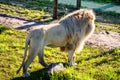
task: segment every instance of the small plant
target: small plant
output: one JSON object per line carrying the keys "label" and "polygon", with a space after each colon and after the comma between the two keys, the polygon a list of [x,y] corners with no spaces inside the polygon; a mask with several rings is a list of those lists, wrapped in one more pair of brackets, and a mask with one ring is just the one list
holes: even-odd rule
{"label": "small plant", "polygon": [[7,27],[5,25],[1,25],[0,28],[0,35],[3,31],[7,30]]}
{"label": "small plant", "polygon": [[101,27],[100,23],[96,23],[96,31],[99,31]]}
{"label": "small plant", "polygon": [[104,30],[110,31],[114,31],[116,29],[114,27],[108,26],[104,28],[106,29]]}
{"label": "small plant", "polygon": [[120,33],[120,29],[119,28],[120,26],[112,27],[114,26],[106,26],[104,29],[104,30],[116,32]]}

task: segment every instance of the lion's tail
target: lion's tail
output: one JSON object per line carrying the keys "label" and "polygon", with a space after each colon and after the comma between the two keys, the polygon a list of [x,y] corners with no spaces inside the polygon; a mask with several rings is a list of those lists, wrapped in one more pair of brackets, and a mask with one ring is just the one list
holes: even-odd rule
{"label": "lion's tail", "polygon": [[25,47],[23,59],[22,63],[18,70],[16,71],[17,75],[23,66],[24,65],[27,53],[28,46],[30,42],[31,34],[29,34],[26,39]]}

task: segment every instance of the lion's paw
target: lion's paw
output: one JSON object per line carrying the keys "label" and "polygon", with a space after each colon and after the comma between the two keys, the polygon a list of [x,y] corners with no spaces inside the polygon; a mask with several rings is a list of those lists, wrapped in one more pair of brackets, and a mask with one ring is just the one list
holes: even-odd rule
{"label": "lion's paw", "polygon": [[23,74],[23,78],[28,77],[31,75],[27,72]]}
{"label": "lion's paw", "polygon": [[72,62],[73,63],[68,62],[68,65],[71,66],[76,66],[77,64],[78,63]]}

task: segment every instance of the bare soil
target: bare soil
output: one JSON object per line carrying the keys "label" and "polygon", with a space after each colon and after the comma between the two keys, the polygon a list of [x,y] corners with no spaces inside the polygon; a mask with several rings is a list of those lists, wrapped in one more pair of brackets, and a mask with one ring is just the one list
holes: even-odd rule
{"label": "bare soil", "polygon": [[101,30],[103,31],[98,32],[94,32],[94,34],[90,37],[86,43],[91,46],[94,47],[99,47],[97,46],[107,49],[120,48],[120,33],[109,31]]}
{"label": "bare soil", "polygon": [[[86,44],[91,46],[94,47],[102,47],[106,49],[120,48],[120,33],[109,31],[101,30],[97,32],[95,31],[94,33],[88,40],[86,43]],[[46,22],[40,22],[33,20],[28,20],[18,17],[12,17],[8,16],[5,14],[0,14],[0,24],[4,24],[9,28],[14,28],[19,30],[28,31],[29,31],[39,26],[40,25],[52,23],[57,22],[57,19],[56,21]],[[111,24],[108,23],[103,23],[100,25],[107,26]]]}

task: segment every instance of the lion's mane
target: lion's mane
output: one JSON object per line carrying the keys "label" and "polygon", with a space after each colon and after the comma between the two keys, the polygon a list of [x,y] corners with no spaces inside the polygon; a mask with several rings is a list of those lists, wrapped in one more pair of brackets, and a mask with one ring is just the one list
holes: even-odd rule
{"label": "lion's mane", "polygon": [[64,46],[60,48],[62,52],[63,51],[67,51],[71,49],[77,50],[76,49],[78,48],[79,44],[81,44],[83,40],[85,37],[85,36],[89,35],[90,31],[89,26],[89,24],[93,23],[91,22],[95,20],[95,15],[93,11],[91,10],[85,9],[81,9],[79,10],[78,10],[74,12],[69,14],[59,21],[60,24],[64,26],[67,34],[67,40],[66,38],[67,43],[66,46]]}

